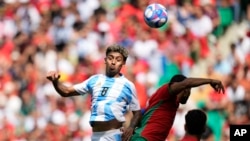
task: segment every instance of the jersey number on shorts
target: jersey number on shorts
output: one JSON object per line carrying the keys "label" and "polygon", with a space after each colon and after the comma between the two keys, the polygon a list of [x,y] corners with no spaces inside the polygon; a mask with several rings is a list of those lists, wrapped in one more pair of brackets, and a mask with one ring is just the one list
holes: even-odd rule
{"label": "jersey number on shorts", "polygon": [[110,87],[103,87],[102,92],[101,90],[101,95],[104,96],[105,96],[109,88]]}

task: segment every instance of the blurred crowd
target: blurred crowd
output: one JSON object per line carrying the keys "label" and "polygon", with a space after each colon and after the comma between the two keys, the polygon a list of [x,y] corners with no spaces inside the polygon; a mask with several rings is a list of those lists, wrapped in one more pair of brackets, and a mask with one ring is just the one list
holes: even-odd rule
{"label": "blurred crowd", "polygon": [[[190,77],[192,71],[201,61],[206,62],[206,72],[193,75],[197,77],[217,78],[223,81],[226,91],[224,95],[217,94],[208,86],[203,86],[192,91],[192,95],[187,105],[181,106],[177,114],[175,123],[167,140],[174,141],[184,136],[184,114],[190,108],[198,107],[205,110],[208,115],[207,129],[203,137],[204,141],[213,141],[229,140],[229,124],[250,124],[250,39],[250,33],[248,29],[235,36],[235,41],[230,42],[228,46],[219,46],[218,42],[224,37],[231,26],[246,23],[250,27],[250,5],[248,0],[153,0],[149,1],[139,0],[0,0],[0,7],[0,141],[89,141],[92,132],[88,121],[90,113],[90,95],[67,98],[60,97],[46,78],[46,72],[57,69],[61,74],[60,80],[70,85],[81,82],[90,76],[97,73],[104,73],[104,62],[105,50],[108,45],[115,43],[120,44],[129,50],[130,55],[123,70],[124,75],[135,84],[142,109],[146,108],[147,100],[157,88],[167,82],[174,74],[181,73]],[[143,20],[143,11],[148,4],[155,2],[163,4],[168,9],[168,23],[159,29],[149,28]],[[221,48],[229,52],[220,52]],[[126,118],[130,118],[129,112]]]}

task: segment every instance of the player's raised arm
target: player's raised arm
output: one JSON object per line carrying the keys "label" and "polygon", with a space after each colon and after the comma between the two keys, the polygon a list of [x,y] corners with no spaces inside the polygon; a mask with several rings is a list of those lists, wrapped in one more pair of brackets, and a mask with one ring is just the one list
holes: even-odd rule
{"label": "player's raised arm", "polygon": [[51,71],[47,74],[46,78],[51,81],[56,91],[63,97],[67,97],[71,96],[80,95],[80,94],[76,92],[73,86],[66,86],[60,82],[59,83],[60,74],[55,71]]}
{"label": "player's raised arm", "polygon": [[[216,91],[220,93],[224,93],[224,88],[221,81],[219,80],[203,78],[186,78],[183,76],[182,75],[178,76],[180,77],[180,78],[178,78],[183,80],[177,81],[179,80],[173,80],[174,78],[172,79],[172,83],[171,80],[169,85],[170,89],[169,90],[171,94],[177,94],[186,89],[190,89],[194,87],[196,87],[207,84],[210,84],[215,90]],[[181,77],[181,76],[183,77],[181,79]]]}

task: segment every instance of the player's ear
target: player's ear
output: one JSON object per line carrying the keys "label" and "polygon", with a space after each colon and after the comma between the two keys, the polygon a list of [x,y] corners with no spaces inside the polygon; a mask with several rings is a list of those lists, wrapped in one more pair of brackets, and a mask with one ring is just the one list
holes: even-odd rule
{"label": "player's ear", "polygon": [[105,65],[107,62],[107,58],[105,56],[104,61]]}

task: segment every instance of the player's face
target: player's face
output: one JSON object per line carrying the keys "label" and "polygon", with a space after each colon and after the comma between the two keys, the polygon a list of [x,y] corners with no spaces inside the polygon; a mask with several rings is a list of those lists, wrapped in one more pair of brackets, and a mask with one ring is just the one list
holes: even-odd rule
{"label": "player's face", "polygon": [[122,67],[125,63],[123,57],[120,53],[116,52],[111,52],[106,56],[105,60],[106,68],[106,75],[110,77],[113,77],[118,76]]}
{"label": "player's face", "polygon": [[178,99],[181,104],[186,104],[187,101],[190,95],[190,93],[191,89],[187,89],[183,90],[178,96]]}

